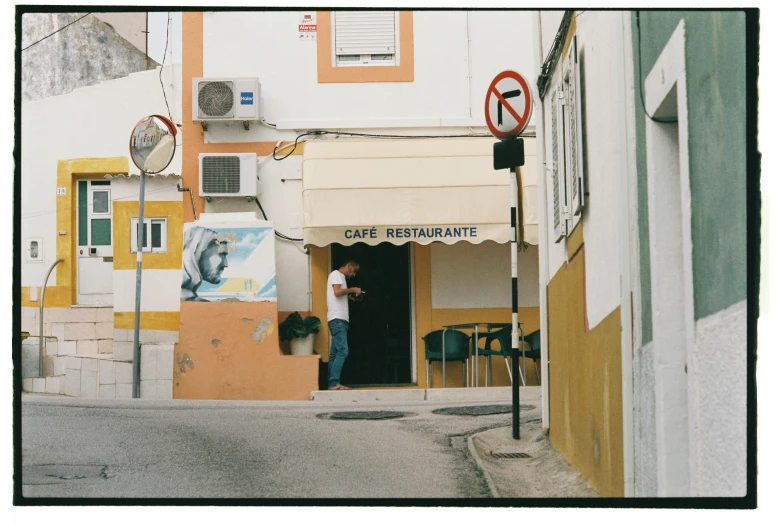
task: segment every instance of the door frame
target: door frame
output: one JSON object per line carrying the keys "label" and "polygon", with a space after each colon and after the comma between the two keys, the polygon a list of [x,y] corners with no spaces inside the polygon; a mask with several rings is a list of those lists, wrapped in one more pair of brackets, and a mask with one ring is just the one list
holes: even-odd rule
{"label": "door frame", "polygon": [[[409,352],[410,364],[410,372],[409,381],[401,384],[388,384],[383,386],[394,387],[404,387],[410,384],[417,386],[417,362],[416,355],[417,351],[416,340],[416,310],[415,306],[416,302],[415,289],[414,255],[413,242],[408,242],[402,245],[407,246],[408,260],[409,284],[409,298],[410,348]],[[326,279],[333,269],[333,255],[332,244],[327,245],[327,259],[328,269],[326,273]],[[328,330],[328,336],[329,360],[331,340],[330,330]]]}

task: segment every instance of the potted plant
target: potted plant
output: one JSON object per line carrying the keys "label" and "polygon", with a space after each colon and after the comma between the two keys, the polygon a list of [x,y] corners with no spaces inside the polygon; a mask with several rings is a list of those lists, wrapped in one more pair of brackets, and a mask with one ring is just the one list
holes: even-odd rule
{"label": "potted plant", "polygon": [[319,330],[321,323],[320,319],[315,316],[308,316],[304,318],[297,312],[292,312],[279,326],[280,338],[283,340],[289,340],[291,348],[291,355],[313,355],[314,336]]}

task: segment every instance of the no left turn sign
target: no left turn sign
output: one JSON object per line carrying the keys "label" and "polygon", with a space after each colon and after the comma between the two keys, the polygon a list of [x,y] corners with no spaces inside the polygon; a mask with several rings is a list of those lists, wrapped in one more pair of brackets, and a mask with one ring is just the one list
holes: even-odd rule
{"label": "no left turn sign", "polygon": [[521,74],[513,71],[504,71],[496,76],[489,86],[485,102],[485,113],[487,125],[491,133],[498,138],[503,139],[518,136],[527,126],[530,120],[532,105],[532,99],[529,84]]}

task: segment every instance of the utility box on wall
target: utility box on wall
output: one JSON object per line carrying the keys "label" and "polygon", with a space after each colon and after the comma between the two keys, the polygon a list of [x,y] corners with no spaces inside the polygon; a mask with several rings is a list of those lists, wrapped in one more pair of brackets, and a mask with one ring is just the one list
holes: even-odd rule
{"label": "utility box on wall", "polygon": [[279,348],[274,229],[272,223],[258,219],[254,213],[203,213],[196,222],[185,224],[183,245],[180,320],[180,343],[175,351],[174,382],[174,398],[250,400],[308,400],[312,391],[318,389],[318,356],[284,356]]}

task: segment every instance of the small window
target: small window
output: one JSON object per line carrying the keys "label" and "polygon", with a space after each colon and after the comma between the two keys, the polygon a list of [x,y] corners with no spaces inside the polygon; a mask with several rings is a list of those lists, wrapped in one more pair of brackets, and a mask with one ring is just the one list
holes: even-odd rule
{"label": "small window", "polygon": [[[143,243],[142,252],[163,253],[167,252],[167,219],[163,218],[145,218],[143,225]],[[131,219],[131,253],[137,253],[138,237],[138,218],[136,217]]]}
{"label": "small window", "polygon": [[399,34],[398,29],[398,13],[393,11],[338,11],[332,13],[333,65],[340,66],[365,66],[398,65]]}

